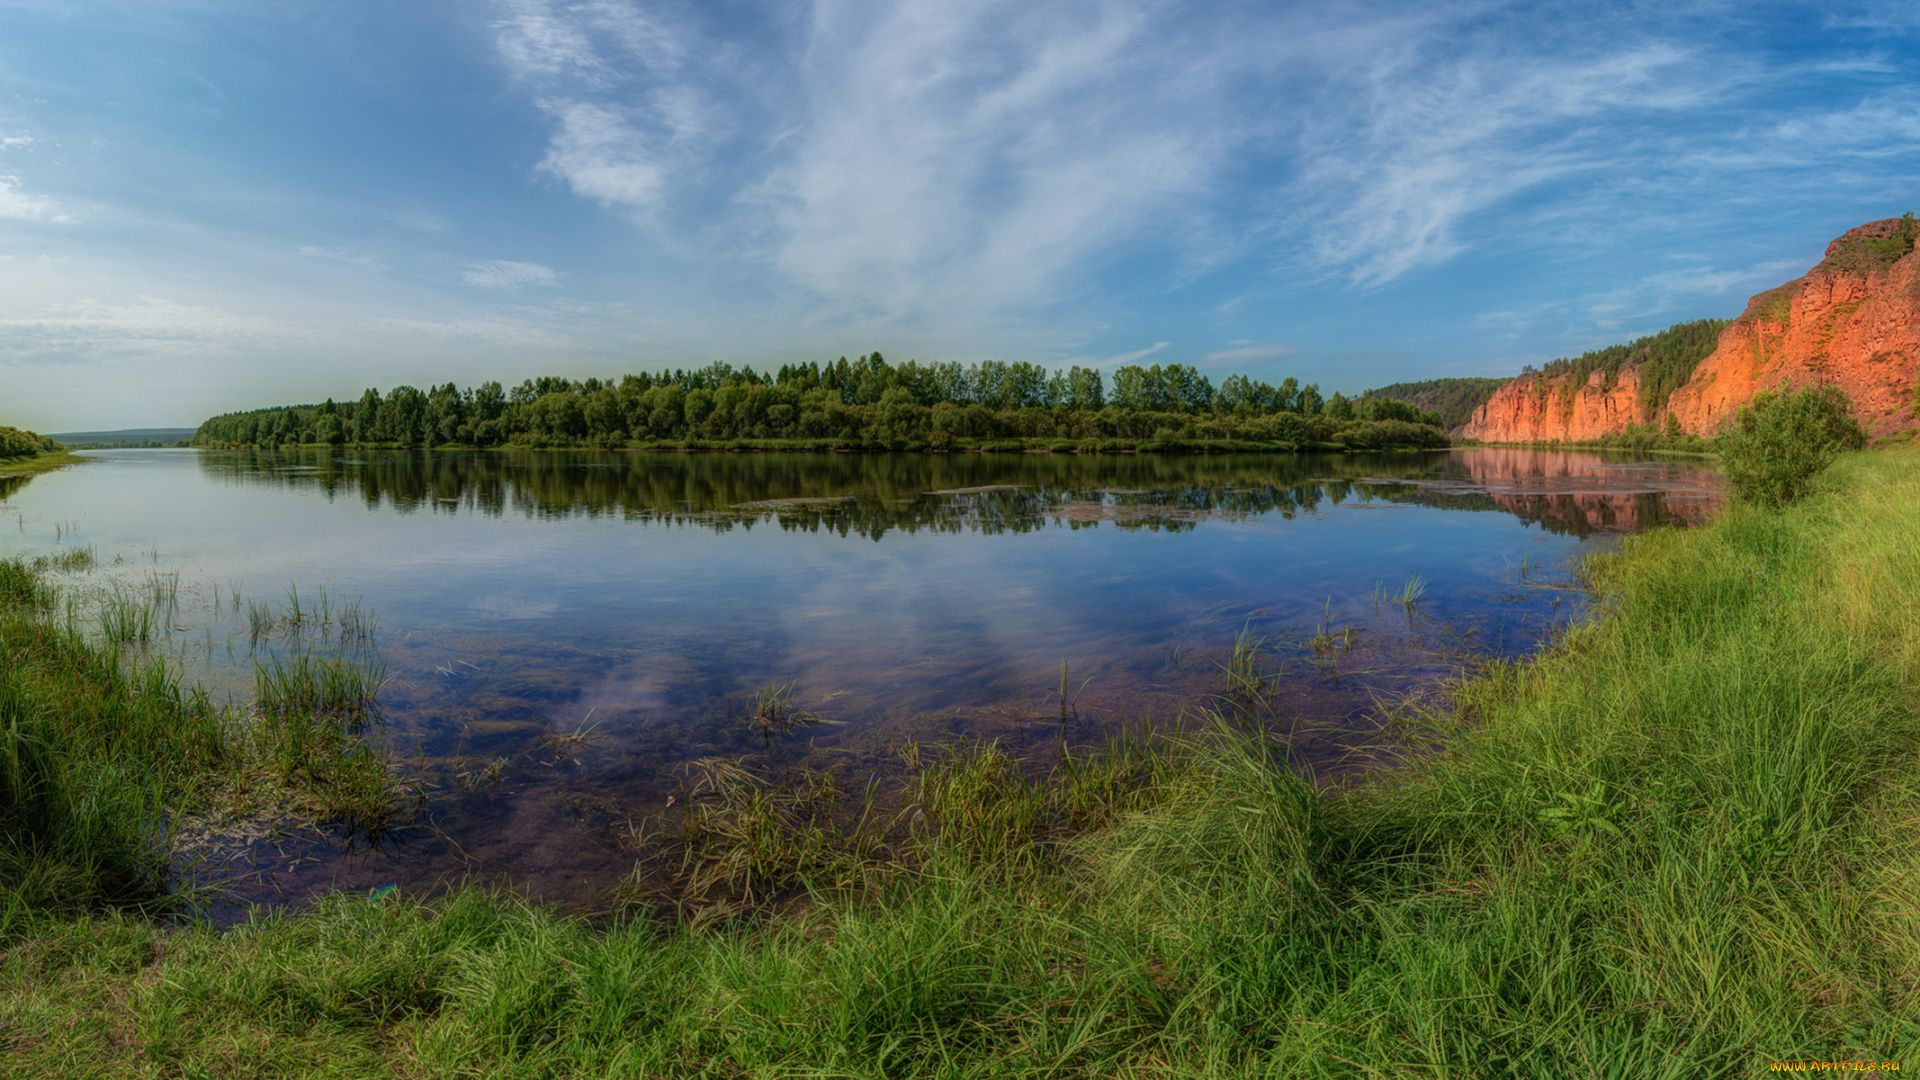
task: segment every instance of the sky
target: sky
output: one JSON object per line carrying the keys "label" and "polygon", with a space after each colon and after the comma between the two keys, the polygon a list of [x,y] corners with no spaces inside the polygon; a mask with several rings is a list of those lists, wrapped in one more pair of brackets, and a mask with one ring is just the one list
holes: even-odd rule
{"label": "sky", "polygon": [[1920,207],[1920,3],[1160,2],[1156,0],[892,0],[761,3],[744,0],[328,0],[0,0],[0,423],[47,431],[193,425],[220,411],[357,396],[365,388],[702,366],[715,359],[761,367],[877,351],[896,361],[1028,360],[1049,365],[1175,362],[1352,392],[1397,380],[1503,374],[1698,318],[1736,316],[1749,295],[1802,274],[1846,228]]}

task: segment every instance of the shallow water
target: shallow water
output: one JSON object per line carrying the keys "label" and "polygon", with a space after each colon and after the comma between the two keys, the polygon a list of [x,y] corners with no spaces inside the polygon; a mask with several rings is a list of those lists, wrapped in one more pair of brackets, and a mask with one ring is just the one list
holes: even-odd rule
{"label": "shallow water", "polygon": [[[84,598],[178,579],[178,602],[150,648],[221,694],[251,696],[254,658],[285,641],[252,639],[246,604],[353,606],[378,616],[377,642],[393,676],[382,695],[391,738],[437,790],[418,828],[395,843],[355,850],[317,834],[230,843],[209,866],[239,875],[238,898],[263,902],[397,881],[412,891],[466,875],[507,881],[541,898],[590,908],[633,867],[632,829],[683,785],[689,760],[761,751],[762,735],[748,720],[754,693],[791,676],[796,703],[826,720],[797,739],[802,751],[861,775],[891,769],[900,740],[982,736],[1034,747],[1061,738],[1063,664],[1072,739],[1123,723],[1165,722],[1206,701],[1237,634],[1263,640],[1279,717],[1296,729],[1300,762],[1327,776],[1393,756],[1378,737],[1379,701],[1428,689],[1475,656],[1525,654],[1580,611],[1579,593],[1551,587],[1576,555],[1627,531],[1698,521],[1718,503],[1717,482],[1695,465],[1600,453],[1480,449],[1400,455],[1269,456],[885,455],[118,451],[89,453],[95,462],[0,488],[0,555],[38,555],[91,546],[99,568],[69,576],[69,593]],[[499,779],[456,797],[459,779],[498,759]],[[1413,574],[1423,586],[1417,604],[1393,604]],[[1337,648],[1313,648],[1314,636],[1350,629]],[[573,746],[555,737],[585,730],[593,737]]]}

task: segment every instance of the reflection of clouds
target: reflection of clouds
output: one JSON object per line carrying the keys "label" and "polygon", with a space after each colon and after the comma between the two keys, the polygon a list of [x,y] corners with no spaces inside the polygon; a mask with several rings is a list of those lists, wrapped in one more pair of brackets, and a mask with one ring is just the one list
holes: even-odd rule
{"label": "reflection of clouds", "polygon": [[485,619],[509,621],[549,618],[559,610],[558,602],[547,600],[539,600],[502,596],[483,596],[472,601],[470,607]]}
{"label": "reflection of clouds", "polygon": [[636,657],[583,689],[577,703],[581,711],[613,716],[651,710],[664,710],[672,707],[671,691],[674,686],[684,683],[692,673],[691,666],[681,657],[663,652]]}
{"label": "reflection of clouds", "polygon": [[[1043,667],[1057,672],[1059,640],[1085,638],[1090,632],[1072,599],[1057,592],[1071,588],[1049,564],[1008,563],[1004,552],[963,542],[920,545],[885,545],[866,551],[841,573],[805,579],[803,591],[775,614],[785,634],[772,636],[783,656],[776,667],[798,673],[807,699],[848,688],[880,691],[880,712],[898,709],[943,711],[1005,680],[1035,678]],[[824,634],[818,613],[836,613]]]}

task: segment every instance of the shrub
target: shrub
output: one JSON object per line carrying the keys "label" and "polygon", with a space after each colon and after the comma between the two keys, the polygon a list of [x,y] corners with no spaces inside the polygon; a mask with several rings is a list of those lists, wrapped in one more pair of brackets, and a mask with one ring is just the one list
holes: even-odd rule
{"label": "shrub", "polygon": [[1920,236],[1920,223],[1916,223],[1914,212],[1908,211],[1892,228],[1889,235],[1850,234],[1835,242],[1822,265],[1864,275],[1882,272],[1914,249],[1916,238]]}
{"label": "shrub", "polygon": [[1838,387],[1824,386],[1781,395],[1763,391],[1736,415],[1730,429],[1718,439],[1722,471],[1735,495],[1746,502],[1781,507],[1805,495],[1814,476],[1826,467],[1840,451],[1864,448],[1868,435],[1853,417],[1851,402]]}
{"label": "shrub", "polygon": [[0,425],[0,459],[35,456],[42,453],[50,453],[60,450],[60,445],[52,439],[32,432]]}

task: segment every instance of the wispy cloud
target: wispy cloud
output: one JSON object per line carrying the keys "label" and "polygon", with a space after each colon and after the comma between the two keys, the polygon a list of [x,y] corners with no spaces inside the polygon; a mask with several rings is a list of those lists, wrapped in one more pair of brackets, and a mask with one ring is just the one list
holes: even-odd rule
{"label": "wispy cloud", "polygon": [[1279,192],[1289,208],[1280,218],[1289,229],[1308,236],[1315,262],[1362,285],[1382,284],[1459,255],[1471,242],[1472,219],[1538,188],[1614,169],[1649,152],[1635,123],[1650,111],[1673,111],[1697,104],[1707,90],[1692,73],[1699,59],[1663,42],[1589,57],[1548,57],[1512,51],[1508,43],[1476,42],[1427,27],[1355,65],[1329,71],[1321,93],[1344,104],[1306,114],[1297,138],[1298,177]]}
{"label": "wispy cloud", "polygon": [[1168,347],[1170,342],[1160,341],[1144,348],[1111,356],[1100,358],[1097,362],[1103,365],[1121,365],[1134,363]]}
{"label": "wispy cloud", "polygon": [[438,320],[395,317],[377,320],[376,327],[382,331],[407,337],[424,337],[445,340],[467,340],[556,351],[579,349],[581,342],[562,331],[548,328],[527,320],[479,317]]}
{"label": "wispy cloud", "polygon": [[[1698,188],[1712,168],[1700,151],[1739,142],[1719,113],[1768,85],[1762,65],[1648,20],[1593,14],[1608,33],[1578,33],[1497,5],[1215,9],[1203,16],[1154,0],[1071,0],[1047,5],[819,2],[808,19],[704,19],[698,9],[609,0],[512,0],[494,24],[501,58],[553,126],[540,170],[696,254],[761,268],[816,321],[926,329],[1019,318],[1074,299],[1128,244],[1171,253],[1163,272],[1176,282],[1249,260],[1375,288],[1512,237],[1528,223],[1585,222],[1655,191]],[[1850,143],[1886,149],[1920,117],[1899,94],[1846,111],[1810,107],[1775,122],[1838,154]]]}
{"label": "wispy cloud", "polygon": [[63,224],[73,221],[72,215],[62,212],[53,201],[21,191],[18,177],[0,174],[0,219],[9,219],[31,221],[46,221]]}
{"label": "wispy cloud", "polygon": [[1278,361],[1297,355],[1300,351],[1297,346],[1282,344],[1274,344],[1236,348],[1211,352],[1198,356],[1195,361],[1196,365],[1240,369],[1253,367]]}
{"label": "wispy cloud", "polygon": [[198,356],[282,347],[293,342],[315,340],[313,333],[270,317],[237,313],[211,306],[183,303],[159,297],[139,296],[124,304],[90,300],[58,304],[34,313],[0,315],[0,363],[54,363],[128,357]]}
{"label": "wispy cloud", "polygon": [[504,260],[494,260],[471,265],[461,275],[468,284],[486,288],[510,289],[536,285],[547,285],[555,283],[557,279],[555,271],[545,265]]}
{"label": "wispy cloud", "polygon": [[341,248],[310,246],[300,246],[296,251],[303,257],[324,259],[362,266],[376,265],[379,261],[375,256],[355,253]]}
{"label": "wispy cloud", "polygon": [[675,182],[685,182],[698,172],[727,127],[723,112],[702,81],[725,77],[712,67],[714,49],[703,49],[706,65],[694,73],[682,69],[695,44],[692,32],[629,0],[512,0],[494,26],[501,55],[512,77],[531,92],[537,105],[557,127],[540,168],[586,197],[644,218],[668,205]]}

